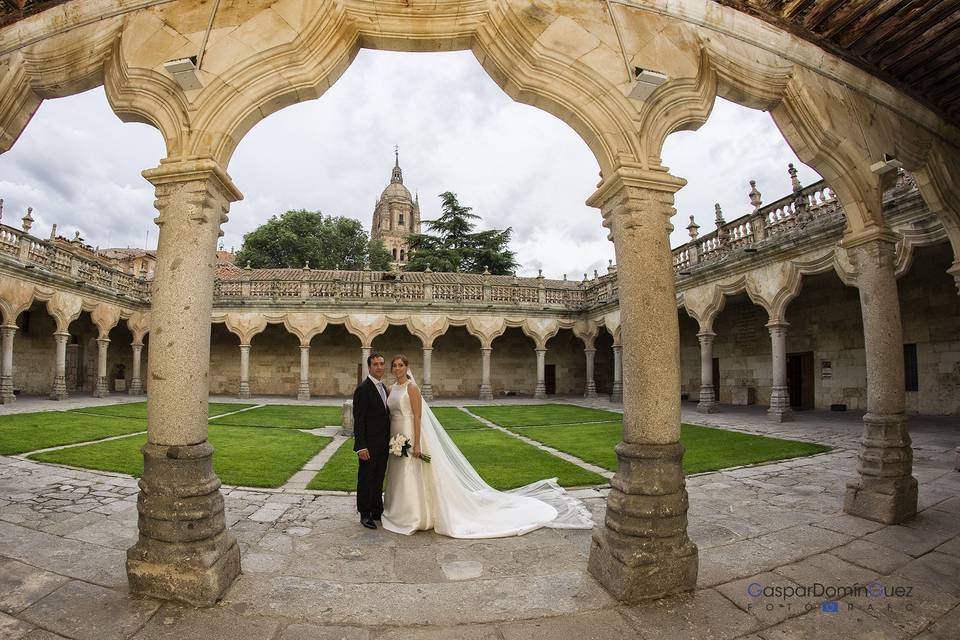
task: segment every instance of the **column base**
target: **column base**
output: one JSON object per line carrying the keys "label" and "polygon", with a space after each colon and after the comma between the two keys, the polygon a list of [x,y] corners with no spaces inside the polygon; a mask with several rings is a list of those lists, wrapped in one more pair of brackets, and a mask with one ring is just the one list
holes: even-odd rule
{"label": "column base", "polygon": [[205,442],[197,445],[179,446],[161,446],[148,443],[141,450],[144,456],[144,474],[139,483],[138,507],[139,515],[139,538],[137,543],[127,551],[127,574],[132,593],[156,598],[181,601],[194,606],[209,607],[216,603],[240,572],[240,553],[236,540],[225,527],[223,498],[219,490],[220,482],[212,468],[212,446]]}
{"label": "column base", "polygon": [[425,383],[421,388],[421,394],[423,398],[429,402],[433,400],[433,388],[431,383]]}
{"label": "column base", "polygon": [[623,402],[623,395],[622,382],[614,382],[611,390],[610,397],[610,402]]}
{"label": "column base", "polygon": [[718,404],[714,393],[714,389],[711,385],[706,387],[701,387],[700,394],[700,398],[697,407],[697,412],[707,414],[716,412],[718,408]]}
{"label": "column base", "polygon": [[251,395],[249,386],[249,382],[241,382],[239,386],[238,399],[250,399]]}
{"label": "column base", "polygon": [[128,390],[128,395],[142,395],[143,391],[142,378],[132,378],[131,381],[130,386]]}
{"label": "column base", "polygon": [[297,400],[310,400],[310,387],[309,382],[300,382],[298,386]]}
{"label": "column base", "polygon": [[868,414],[864,416],[864,434],[861,440],[857,468],[859,477],[848,482],[844,502],[844,511],[849,514],[887,524],[899,523],[913,518],[917,512],[918,482],[912,475],[912,446],[906,427],[906,417],[902,414]]}
{"label": "column base", "polygon": [[619,464],[608,499],[605,526],[594,530],[587,570],[618,600],[629,603],[658,598],[695,589],[698,572],[698,548],[686,536],[688,500],[682,468],[682,447],[679,443],[667,445],[640,445],[621,442],[616,448]]}
{"label": "column base", "polygon": [[483,384],[480,386],[479,397],[480,400],[493,400],[493,395],[492,390],[490,385],[485,385]]}
{"label": "column base", "polygon": [[109,385],[108,381],[106,377],[98,377],[93,393],[94,397],[100,398],[109,397]]}
{"label": "column base", "polygon": [[3,376],[0,380],[0,404],[10,404],[16,401],[16,397],[13,392],[13,382],[11,376]]}
{"label": "column base", "polygon": [[66,390],[65,379],[64,377],[56,377],[54,381],[53,387],[48,399],[59,401],[67,399],[69,397]]}
{"label": "column base", "polygon": [[535,389],[534,395],[534,399],[545,399],[548,397],[546,391],[545,387],[546,386],[539,382]]}
{"label": "column base", "polygon": [[767,410],[768,420],[771,422],[780,423],[793,420],[793,412],[791,408],[783,409],[777,409],[772,407]]}
{"label": "column base", "polygon": [[784,422],[792,419],[792,410],[790,406],[790,400],[788,387],[784,386],[774,386],[771,390],[770,404],[768,410],[768,419],[772,422]]}
{"label": "column base", "polygon": [[595,382],[589,382],[586,387],[584,397],[591,399],[599,397],[596,390],[596,386]]}

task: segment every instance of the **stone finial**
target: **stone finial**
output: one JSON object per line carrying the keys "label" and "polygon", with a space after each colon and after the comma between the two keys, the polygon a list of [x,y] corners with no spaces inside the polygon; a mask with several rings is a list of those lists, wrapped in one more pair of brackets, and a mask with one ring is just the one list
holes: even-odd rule
{"label": "stone finial", "polygon": [[583,275],[583,282],[587,282],[588,280],[588,275],[585,271]]}
{"label": "stone finial", "polygon": [[727,223],[723,217],[721,206],[719,203],[715,203],[715,225],[719,227]]}
{"label": "stone finial", "polygon": [[563,281],[567,281],[567,275],[565,272],[563,275]]}
{"label": "stone finial", "polygon": [[755,212],[761,207],[762,203],[762,195],[756,187],[756,180],[750,180],[749,182],[751,189],[749,193],[750,204],[754,207]]}
{"label": "stone finial", "polygon": [[542,273],[542,269],[538,269],[538,274],[537,278],[541,280],[545,277],[543,275]]}
{"label": "stone finial", "polygon": [[80,236],[80,232],[81,231],[77,230],[72,241],[75,242],[81,242],[82,240]]}
{"label": "stone finial", "polygon": [[491,274],[487,265],[485,265],[483,275],[487,275],[487,276],[491,275]]}
{"label": "stone finial", "polygon": [[32,217],[32,206],[27,209],[26,215],[22,219],[22,227],[23,231],[29,233],[35,218]]}
{"label": "stone finial", "polygon": [[2,221],[3,207],[4,201],[1,197],[0,199],[0,221]]}
{"label": "stone finial", "polygon": [[54,241],[56,237],[57,228],[58,224],[53,224],[51,228],[50,236],[49,237],[49,241]]}
{"label": "stone finial", "polygon": [[245,267],[244,268],[245,271],[252,271],[251,262],[248,260]]}
{"label": "stone finial", "polygon": [[798,173],[793,163],[789,163],[788,168],[788,172],[791,178],[791,182],[793,191],[796,192],[802,190],[802,186],[798,178]]}
{"label": "stone finial", "polygon": [[307,260],[304,265],[303,268],[303,270],[308,270],[310,269],[309,260]]}
{"label": "stone finial", "polygon": [[609,259],[608,262],[608,273],[613,273],[616,271],[616,267],[613,263],[613,259]]}
{"label": "stone finial", "polygon": [[596,269],[593,270],[594,278],[594,279],[598,279],[599,275],[598,274],[598,270]]}
{"label": "stone finial", "polygon": [[433,273],[429,262],[427,262],[425,272]]}
{"label": "stone finial", "polygon": [[688,231],[690,237],[693,241],[699,236],[699,230],[700,226],[695,222],[695,216],[690,214],[690,224],[686,227]]}

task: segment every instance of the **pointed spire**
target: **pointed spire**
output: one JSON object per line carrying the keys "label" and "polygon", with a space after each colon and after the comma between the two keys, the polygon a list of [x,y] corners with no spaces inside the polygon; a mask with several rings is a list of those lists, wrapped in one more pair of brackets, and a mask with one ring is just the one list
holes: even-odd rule
{"label": "pointed spire", "polygon": [[399,147],[395,145],[395,165],[392,172],[391,179],[390,183],[396,183],[403,184],[402,171],[399,165],[399,160],[398,149]]}
{"label": "pointed spire", "polygon": [[57,224],[55,223],[54,223],[51,228],[51,232],[50,234],[49,241],[54,241],[56,237],[57,228]]}

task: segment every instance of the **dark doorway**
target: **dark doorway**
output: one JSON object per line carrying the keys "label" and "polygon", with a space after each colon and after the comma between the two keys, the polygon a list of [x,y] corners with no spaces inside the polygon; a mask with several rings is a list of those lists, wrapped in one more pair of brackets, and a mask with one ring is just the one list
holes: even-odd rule
{"label": "dark doorway", "polygon": [[813,355],[812,351],[803,353],[793,354],[787,354],[787,383],[791,408],[796,409],[812,409],[814,405],[814,386]]}
{"label": "dark doorway", "polygon": [[556,366],[551,364],[545,364],[545,392],[549,395],[554,395],[556,392]]}
{"label": "dark doorway", "polygon": [[719,358],[713,358],[712,363],[713,380],[714,398],[716,402],[720,402],[720,396],[719,392],[720,384],[720,362]]}

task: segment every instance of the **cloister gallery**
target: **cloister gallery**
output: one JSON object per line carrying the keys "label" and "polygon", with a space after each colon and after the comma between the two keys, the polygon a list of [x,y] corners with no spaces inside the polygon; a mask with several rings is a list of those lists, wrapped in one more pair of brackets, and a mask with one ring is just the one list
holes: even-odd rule
{"label": "cloister gallery", "polygon": [[[866,410],[857,474],[846,489],[846,512],[886,523],[908,520],[918,508],[906,414],[960,414],[960,203],[957,101],[944,94],[932,102],[788,31],[785,23],[765,22],[735,8],[752,2],[615,2],[283,0],[224,4],[211,20],[190,1],[73,1],[14,20],[0,30],[0,150],[11,149],[41,101],[103,85],[113,110],[123,120],[151,123],[164,135],[167,156],[142,173],[155,187],[160,234],[154,273],[110,264],[73,243],[33,236],[28,213],[22,228],[0,227],[0,307],[3,313],[2,397],[148,392],[149,420],[140,497],[139,542],[128,551],[127,572],[134,592],[204,604],[215,602],[240,571],[240,551],[223,518],[223,504],[207,438],[207,394],[347,396],[372,349],[406,352],[428,398],[606,394],[623,404],[623,438],[603,526],[594,531],[589,570],[617,599],[631,602],[692,589],[697,579],[698,552],[687,536],[687,499],[678,440],[681,402],[711,413],[719,403],[768,405],[769,419],[781,422],[802,409]],[[232,153],[253,125],[285,106],[322,96],[362,47],[410,51],[469,50],[510,97],[553,113],[584,138],[601,168],[601,181],[587,202],[598,209],[617,251],[608,272],[577,280],[441,273],[251,269],[217,260],[217,239],[231,203],[243,197],[227,172]],[[792,149],[825,180],[805,186],[784,166],[784,184],[745,188],[743,214],[728,222],[718,207],[713,231],[704,234],[691,218],[689,243],[672,250],[673,196],[685,183],[659,163],[666,136],[704,123],[717,96],[770,112]],[[166,63],[193,55],[202,40],[202,66],[195,64],[194,85],[172,75]],[[787,194],[765,205],[759,187]],[[396,188],[381,198],[404,197]]]}

